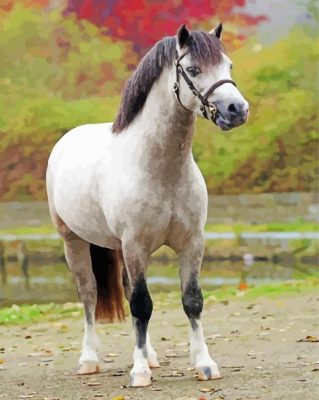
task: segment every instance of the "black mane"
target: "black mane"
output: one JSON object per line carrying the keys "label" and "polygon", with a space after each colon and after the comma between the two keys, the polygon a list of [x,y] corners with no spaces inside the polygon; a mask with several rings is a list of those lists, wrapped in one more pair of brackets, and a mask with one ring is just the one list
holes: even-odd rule
{"label": "black mane", "polygon": [[[154,83],[160,76],[165,67],[172,65],[176,54],[176,37],[166,37],[159,41],[155,45],[143,58],[135,71],[127,81],[125,86],[120,108],[112,128],[112,133],[120,133],[123,129],[127,128],[141,110]],[[199,31],[193,31],[186,43],[191,58],[195,61],[197,66],[215,65],[221,62],[222,58],[222,46],[220,40],[213,35]]]}

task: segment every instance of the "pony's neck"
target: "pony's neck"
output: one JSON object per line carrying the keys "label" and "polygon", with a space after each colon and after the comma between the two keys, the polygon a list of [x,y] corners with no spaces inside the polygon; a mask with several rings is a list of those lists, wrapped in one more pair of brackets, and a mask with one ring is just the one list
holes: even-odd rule
{"label": "pony's neck", "polygon": [[142,141],[145,152],[152,159],[156,158],[165,163],[167,168],[177,169],[191,156],[192,146],[192,141],[194,130],[195,117],[194,113],[185,110],[176,100],[173,90],[170,89],[169,80],[169,70],[164,69],[160,77],[154,84],[151,90],[141,113],[136,123],[139,132],[143,137]]}

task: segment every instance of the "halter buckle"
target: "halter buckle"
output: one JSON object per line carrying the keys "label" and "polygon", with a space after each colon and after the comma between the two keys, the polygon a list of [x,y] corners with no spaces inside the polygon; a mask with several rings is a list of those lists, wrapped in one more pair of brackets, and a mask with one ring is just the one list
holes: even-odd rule
{"label": "halter buckle", "polygon": [[211,114],[212,119],[215,119],[217,111],[217,107],[213,104],[209,104],[209,110]]}

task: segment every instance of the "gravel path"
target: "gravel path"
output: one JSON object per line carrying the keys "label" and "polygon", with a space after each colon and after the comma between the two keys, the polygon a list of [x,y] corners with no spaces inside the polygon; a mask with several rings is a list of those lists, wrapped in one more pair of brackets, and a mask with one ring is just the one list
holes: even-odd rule
{"label": "gravel path", "polygon": [[100,399],[173,400],[223,399],[236,400],[257,399],[310,400],[319,398],[319,342],[298,341],[308,336],[319,337],[319,322],[318,318],[319,294],[306,295],[276,299],[257,299],[251,302],[238,300],[207,305],[203,317],[205,331],[211,354],[220,367],[224,379],[208,382],[197,382],[189,360],[188,345],[188,324],[181,309],[166,307],[167,311],[155,304],[150,330],[153,345],[157,350],[162,367],[153,371],[154,382],[151,387],[139,389],[127,388],[129,372],[134,341],[130,321],[122,324],[99,325],[98,330],[101,342],[102,373],[92,376],[79,376],[75,374],[82,335],[82,321],[76,318],[53,323],[37,324],[26,327],[0,327],[0,398],[11,400],[19,399],[50,400]]}

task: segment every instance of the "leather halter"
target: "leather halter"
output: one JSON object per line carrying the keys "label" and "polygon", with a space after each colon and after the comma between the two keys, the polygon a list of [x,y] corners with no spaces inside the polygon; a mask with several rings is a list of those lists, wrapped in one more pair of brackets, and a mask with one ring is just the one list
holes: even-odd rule
{"label": "leather halter", "polygon": [[[216,119],[218,110],[215,104],[208,101],[208,97],[220,86],[226,83],[230,83],[236,86],[235,82],[229,79],[220,80],[213,84],[203,95],[198,91],[193,83],[189,78],[185,72],[180,62],[189,52],[186,52],[178,58],[178,54],[176,51],[175,67],[176,65],[176,81],[174,84],[174,91],[176,95],[177,99],[180,104],[185,110],[190,111],[182,103],[180,99],[180,75],[183,77],[189,88],[196,97],[198,97],[201,102],[200,110],[201,110],[203,117],[216,123]],[[210,115],[208,117],[207,107]]]}

